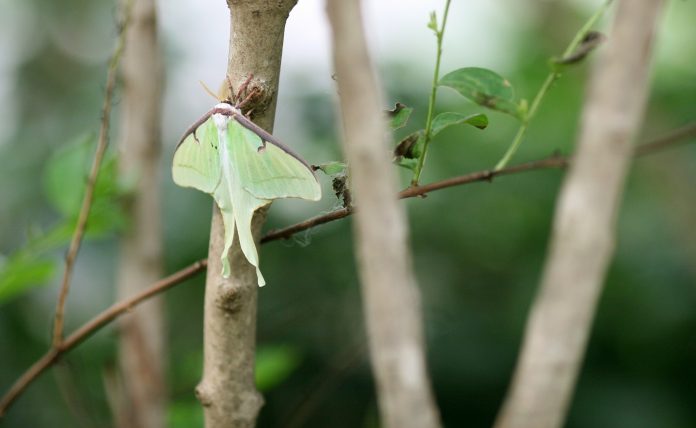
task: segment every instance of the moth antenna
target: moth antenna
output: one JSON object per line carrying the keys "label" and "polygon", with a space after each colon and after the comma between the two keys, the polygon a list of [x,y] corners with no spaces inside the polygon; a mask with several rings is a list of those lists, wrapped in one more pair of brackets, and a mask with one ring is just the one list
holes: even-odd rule
{"label": "moth antenna", "polygon": [[210,90],[204,82],[199,80],[199,82],[203,88],[206,93],[214,98],[216,101],[221,102],[223,101],[211,90]]}

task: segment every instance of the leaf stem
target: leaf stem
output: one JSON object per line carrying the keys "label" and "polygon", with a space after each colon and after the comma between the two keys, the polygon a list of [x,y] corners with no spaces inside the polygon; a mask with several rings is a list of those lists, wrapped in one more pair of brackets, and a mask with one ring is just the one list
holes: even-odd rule
{"label": "leaf stem", "polygon": [[428,112],[426,120],[426,126],[424,136],[423,152],[419,158],[413,177],[411,184],[413,186],[418,186],[420,177],[426,156],[428,147],[432,137],[432,128],[434,108],[436,100],[440,66],[442,53],[442,42],[446,25],[451,0],[446,0],[442,24],[439,30],[435,30],[437,41],[437,45],[436,60],[428,106]]}
{"label": "leaf stem", "polygon": [[[538,91],[511,144],[504,155],[494,168],[495,171],[505,168],[520,146],[528,127],[529,123],[536,113],[540,105],[542,100],[552,85],[562,74],[560,70],[552,66],[552,69],[546,78]],[[606,0],[604,4],[589,18],[576,34],[563,53],[562,58],[567,56],[574,52],[582,42],[584,37],[606,11],[613,0]]]}

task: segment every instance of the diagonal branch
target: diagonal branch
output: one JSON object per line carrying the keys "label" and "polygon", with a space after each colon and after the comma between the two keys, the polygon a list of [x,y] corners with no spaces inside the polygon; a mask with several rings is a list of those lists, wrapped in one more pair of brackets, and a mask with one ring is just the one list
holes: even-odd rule
{"label": "diagonal branch", "polygon": [[[216,204],[213,209],[209,246],[209,268],[207,273],[204,306],[203,375],[195,391],[203,409],[206,428],[229,427],[253,427],[264,399],[257,390],[254,379],[257,297],[257,279],[254,267],[247,262],[236,238],[230,250],[231,275],[227,278],[222,277],[220,255],[224,246],[224,222]],[[279,79],[285,23],[297,0],[227,0],[230,13],[230,39],[227,75],[230,82],[237,86],[253,73],[253,78],[248,89],[260,91],[260,100],[255,109],[254,123],[272,134]],[[257,210],[251,222],[252,232],[255,239],[259,238],[266,211]]]}
{"label": "diagonal branch", "polygon": [[169,276],[158,281],[138,294],[128,299],[116,303],[80,327],[58,345],[52,347],[23,374],[0,400],[0,419],[4,414],[13,403],[36,378],[58,360],[61,356],[74,348],[100,329],[144,301],[179,284],[205,269],[207,265],[207,260],[203,259]]}
{"label": "diagonal branch", "polygon": [[[498,170],[493,169],[474,172],[415,187],[408,187],[399,193],[399,198],[409,198],[423,196],[431,192],[451,187],[479,182],[491,181],[496,177],[546,169],[565,169],[573,159],[569,156],[562,156],[554,155],[549,157],[508,167]],[[261,239],[261,244],[282,239],[289,239],[295,234],[323,224],[344,218],[354,213],[355,207],[351,206],[320,215],[281,229],[268,231]],[[634,156],[640,157],[660,151],[688,141],[696,136],[696,121],[640,145],[636,149]]]}
{"label": "diagonal branch", "polygon": [[124,49],[126,30],[129,24],[132,0],[129,0],[124,9],[124,20],[120,28],[120,33],[116,48],[111,58],[107,74],[105,95],[101,112],[101,124],[97,146],[87,183],[84,196],[78,218],[76,228],[73,234],[65,260],[65,266],[55,313],[54,322],[53,341],[51,345],[55,348],[59,348],[63,340],[65,309],[65,305],[69,290],[75,263],[85,231],[94,196],[95,186],[102,161],[108,145],[108,137],[110,125],[110,116],[119,62]]}
{"label": "diagonal branch", "polygon": [[[118,166],[120,177],[135,177],[132,191],[124,208],[131,224],[120,237],[118,264],[116,275],[116,291],[119,299],[134,295],[163,276],[163,246],[161,217],[161,188],[160,184],[162,88],[164,82],[161,49],[157,32],[157,8],[155,0],[119,0],[121,4],[134,1],[131,17],[131,24],[126,31],[126,44],[121,67],[121,94]],[[121,376],[117,377],[113,387],[115,428],[164,428],[166,424],[167,389],[166,380],[167,350],[165,308],[163,299],[153,299],[124,320],[120,327],[118,357]]]}

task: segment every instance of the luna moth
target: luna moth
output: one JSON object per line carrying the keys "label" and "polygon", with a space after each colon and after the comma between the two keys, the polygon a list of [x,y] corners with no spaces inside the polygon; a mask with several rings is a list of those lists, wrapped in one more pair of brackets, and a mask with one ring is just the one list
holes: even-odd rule
{"label": "luna moth", "polygon": [[315,201],[321,199],[321,189],[312,169],[301,157],[242,114],[240,108],[243,103],[222,102],[216,105],[188,129],[180,141],[174,153],[172,172],[174,182],[180,186],[193,188],[211,195],[220,209],[224,225],[224,246],[221,256],[223,277],[230,277],[228,254],[236,232],[244,256],[256,269],[258,286],[266,285],[259,267],[259,258],[251,230],[251,221],[255,211],[279,198],[299,198]]}

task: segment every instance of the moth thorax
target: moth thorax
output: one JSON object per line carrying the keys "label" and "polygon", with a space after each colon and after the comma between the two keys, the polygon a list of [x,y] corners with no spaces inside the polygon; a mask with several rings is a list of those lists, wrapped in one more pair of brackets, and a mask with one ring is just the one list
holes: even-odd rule
{"label": "moth thorax", "polygon": [[224,103],[219,103],[214,108],[214,112],[212,116],[214,122],[216,126],[219,130],[226,130],[229,121],[233,110],[233,107],[228,104]]}
{"label": "moth thorax", "polygon": [[223,131],[227,129],[227,125],[230,119],[230,116],[220,113],[214,113],[212,116],[214,122],[218,130],[223,130]]}

